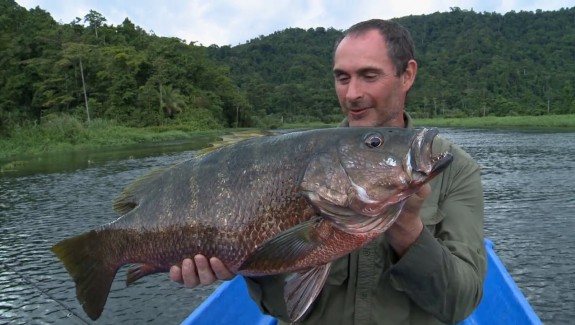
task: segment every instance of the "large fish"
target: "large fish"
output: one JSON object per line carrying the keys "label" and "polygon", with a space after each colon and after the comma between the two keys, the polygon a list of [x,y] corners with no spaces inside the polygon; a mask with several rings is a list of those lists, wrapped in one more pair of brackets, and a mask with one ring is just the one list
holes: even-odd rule
{"label": "large fish", "polygon": [[334,128],[291,133],[247,140],[221,148],[143,177],[127,187],[114,202],[113,207],[121,216],[116,221],[57,244],[51,249],[62,261],[76,284],[77,298],[90,318],[97,319],[102,313],[114,277],[120,267],[128,263],[138,264],[128,271],[127,285],[149,274],[168,271],[171,266],[197,254],[218,257],[234,273],[251,277],[283,273],[293,273],[286,281],[284,297],[290,318],[295,321],[303,315],[322,289],[332,261],[359,248],[378,236],[391,226],[401,210],[406,199],[445,168],[453,158],[449,152],[432,155],[432,142],[438,132],[434,129],[374,128]]}

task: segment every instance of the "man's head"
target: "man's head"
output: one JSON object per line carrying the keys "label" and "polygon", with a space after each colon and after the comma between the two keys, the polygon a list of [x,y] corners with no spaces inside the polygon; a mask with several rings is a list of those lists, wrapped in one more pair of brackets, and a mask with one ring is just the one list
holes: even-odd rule
{"label": "man's head", "polygon": [[337,45],[334,56],[334,70],[335,86],[340,104],[351,126],[404,126],[403,116],[406,95],[414,81],[417,70],[417,65],[414,59],[414,46],[408,31],[400,25],[392,21],[378,20],[369,20],[355,25],[346,31],[344,36]]}

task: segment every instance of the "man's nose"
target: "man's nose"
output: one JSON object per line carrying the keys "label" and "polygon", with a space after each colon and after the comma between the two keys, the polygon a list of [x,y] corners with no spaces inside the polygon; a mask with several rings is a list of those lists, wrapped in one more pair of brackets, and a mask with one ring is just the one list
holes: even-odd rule
{"label": "man's nose", "polygon": [[356,78],[351,78],[348,85],[346,95],[346,99],[350,101],[353,101],[361,98],[363,94],[362,89],[362,88],[358,79]]}

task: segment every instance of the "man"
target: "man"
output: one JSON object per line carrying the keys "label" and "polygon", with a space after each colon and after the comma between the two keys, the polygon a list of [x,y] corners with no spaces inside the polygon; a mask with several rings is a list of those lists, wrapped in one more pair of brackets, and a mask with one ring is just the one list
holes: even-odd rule
{"label": "man", "polygon": [[[433,152],[452,151],[455,160],[448,168],[408,200],[396,222],[380,237],[359,250],[333,262],[330,274],[322,291],[300,323],[304,324],[429,324],[452,323],[465,319],[481,301],[483,282],[486,271],[486,261],[483,243],[483,195],[479,167],[464,151],[441,138],[435,138]],[[370,20],[351,26],[335,49],[333,72],[337,97],[346,117],[341,126],[361,127],[374,126],[397,127],[411,127],[411,120],[405,112],[406,96],[414,81],[417,71],[417,64],[414,58],[414,46],[408,31],[394,21]],[[229,279],[234,276],[218,259],[196,256],[193,260],[183,261],[182,268],[173,267],[170,273],[171,280],[185,283],[188,287],[211,283],[218,279]],[[282,291],[284,275],[246,279],[252,297],[264,312],[287,321]]]}

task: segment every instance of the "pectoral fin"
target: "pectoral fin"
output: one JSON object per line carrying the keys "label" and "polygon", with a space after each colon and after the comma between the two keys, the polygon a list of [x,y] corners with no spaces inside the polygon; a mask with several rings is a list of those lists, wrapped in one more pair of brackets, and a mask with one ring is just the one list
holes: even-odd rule
{"label": "pectoral fin", "polygon": [[307,255],[322,244],[322,234],[317,231],[322,229],[322,222],[326,222],[320,217],[315,217],[305,222],[295,226],[283,232],[266,242],[260,247],[249,257],[244,262],[240,268],[239,271],[248,270],[277,270],[288,267],[294,264],[303,257]]}
{"label": "pectoral fin", "polygon": [[292,322],[298,321],[305,313],[318,296],[321,291],[329,273],[331,263],[315,267],[305,272],[296,273],[286,279],[286,284],[284,288],[284,297],[288,314]]}

